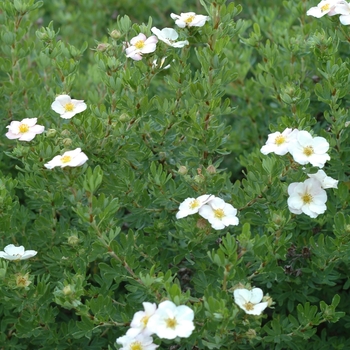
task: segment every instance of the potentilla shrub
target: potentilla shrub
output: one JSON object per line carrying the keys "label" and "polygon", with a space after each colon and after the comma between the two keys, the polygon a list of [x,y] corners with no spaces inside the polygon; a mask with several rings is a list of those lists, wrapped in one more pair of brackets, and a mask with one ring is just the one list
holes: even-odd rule
{"label": "potentilla shrub", "polygon": [[1,42],[0,51],[1,127],[0,144],[0,279],[0,349],[121,349],[125,350],[184,349],[349,349],[350,314],[348,304],[350,258],[349,175],[349,41],[350,5],[344,1],[247,2],[241,5],[226,1],[133,2],[121,3],[87,0],[82,4],[61,1],[5,0],[0,3]]}

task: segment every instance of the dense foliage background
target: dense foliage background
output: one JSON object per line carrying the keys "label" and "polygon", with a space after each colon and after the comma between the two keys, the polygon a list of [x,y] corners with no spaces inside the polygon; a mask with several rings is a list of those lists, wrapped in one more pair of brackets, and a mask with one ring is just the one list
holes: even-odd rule
{"label": "dense foliage background", "polygon": [[[0,249],[11,243],[39,251],[33,259],[16,262],[0,260],[0,349],[115,349],[115,339],[125,334],[134,313],[142,308],[142,301],[159,302],[165,299],[190,306],[195,312],[196,329],[190,338],[161,342],[160,349],[346,349],[350,347],[349,275],[350,259],[349,176],[349,58],[350,32],[335,17],[309,18],[305,12],[317,3],[313,1],[246,1],[242,4],[222,1],[127,1],[93,0],[67,1],[3,0],[0,5],[0,89],[1,95],[0,148]],[[316,172],[308,165],[305,170],[288,157],[261,154],[260,150],[270,132],[283,130],[288,127],[309,131],[328,140],[331,146],[325,172],[339,181],[338,190],[328,190],[327,212],[315,219],[290,213],[287,206],[287,184],[305,180],[307,172]],[[211,19],[204,27],[176,31],[191,44],[178,50],[160,43],[156,52],[137,62],[126,58],[123,43],[141,32],[151,35],[150,27],[176,27],[169,14],[189,11],[209,15]],[[182,200],[208,193],[215,194],[238,209],[239,225],[217,232],[197,216],[176,220],[175,215]],[[272,298],[272,303],[262,316],[248,316],[233,303],[232,290],[240,284],[249,287],[259,287]],[[7,124],[25,118],[36,118],[47,130],[28,143],[5,138]],[[64,93],[86,101],[88,109],[69,120],[61,119],[50,107],[56,96]],[[83,167],[47,170],[43,165],[59,153],[81,147],[90,159]],[[166,70],[152,65],[153,60],[164,58],[170,68]],[[17,285],[16,277],[27,275],[31,283],[25,287]]]}

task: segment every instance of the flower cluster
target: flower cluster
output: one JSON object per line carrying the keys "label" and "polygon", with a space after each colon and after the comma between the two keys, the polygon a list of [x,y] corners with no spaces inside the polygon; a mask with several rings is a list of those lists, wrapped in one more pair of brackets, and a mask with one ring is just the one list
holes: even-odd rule
{"label": "flower cluster", "polygon": [[234,300],[237,305],[248,314],[253,315],[259,315],[265,310],[269,303],[266,301],[261,302],[263,298],[263,291],[259,288],[254,288],[250,290],[242,288],[234,289]]}
{"label": "flower cluster", "polygon": [[[6,127],[10,130],[6,133],[6,137],[10,139],[17,139],[21,141],[31,141],[36,135],[44,132],[45,127],[37,124],[37,118],[27,118],[20,121],[12,121],[10,125]],[[68,95],[59,95],[51,105],[51,107],[56,113],[60,114],[60,117],[64,119],[70,119],[78,113],[83,112],[87,107],[83,100],[70,99],[72,98]],[[56,156],[50,161],[44,165],[46,168],[51,169],[57,166],[62,168],[67,166],[72,167],[83,165],[88,159],[85,153],[81,152],[80,147],[74,150],[65,152],[62,156]]]}
{"label": "flower cluster", "polygon": [[[272,152],[278,155],[284,155],[289,152],[293,157],[294,161],[302,165],[311,164],[316,167],[323,168],[327,160],[331,160],[327,152],[329,148],[329,143],[322,137],[313,137],[309,132],[296,129],[287,128],[282,133],[276,132],[269,135],[266,144],[261,148],[261,152],[265,155]],[[327,209],[326,204],[327,199],[326,188],[337,188],[338,181],[326,175],[323,170],[319,170],[316,174],[308,174],[309,178],[303,182],[299,182],[291,183],[288,188],[289,197],[287,202],[289,210],[295,214],[299,214],[304,213],[312,218],[316,218],[320,214],[324,213]]]}
{"label": "flower cluster", "polygon": [[311,8],[307,11],[307,15],[319,18],[323,17],[325,15],[332,16],[336,15],[340,15],[339,18],[340,22],[344,25],[350,25],[350,3],[343,0],[323,0],[316,6]]}
{"label": "flower cluster", "polygon": [[297,129],[286,128],[282,133],[276,132],[269,135],[266,144],[261,148],[261,152],[265,155],[272,152],[278,155],[284,155],[289,152],[293,157],[294,161],[302,165],[310,163],[315,166],[322,168],[327,160],[331,160],[327,152],[329,148],[329,143],[322,137],[313,137],[308,131],[300,131]]}
{"label": "flower cluster", "polygon": [[[154,35],[147,38],[145,34],[141,33],[131,39],[129,43],[126,43],[127,47],[125,48],[126,56],[127,57],[137,61],[141,60],[144,54],[155,52],[158,39],[170,46],[177,48],[181,48],[189,44],[188,40],[177,41],[179,35],[173,28],[167,28],[159,29],[153,26],[151,30]],[[188,13],[182,13],[179,15],[172,13],[171,16],[175,21],[176,25],[181,28],[190,27],[201,27],[209,20],[209,16],[197,15],[193,12]]]}
{"label": "flower cluster", "polygon": [[173,302],[167,300],[160,303],[157,307],[156,303],[143,302],[144,311],[139,311],[135,313],[130,326],[131,327],[124,336],[120,337],[115,341],[123,346],[120,350],[140,349],[138,350],[153,350],[159,346],[153,343],[153,339],[151,335],[155,334],[162,339],[174,339],[178,337],[186,338],[190,336],[195,327],[193,323],[194,313],[192,309],[185,305],[176,306]]}
{"label": "flower cluster", "polygon": [[4,251],[0,251],[0,258],[3,258],[9,260],[15,261],[28,259],[36,255],[38,251],[33,250],[29,250],[25,251],[25,247],[21,246],[16,247],[15,245],[12,244],[8,245],[4,248]]}
{"label": "flower cluster", "polygon": [[223,200],[219,198],[212,195],[203,195],[196,198],[188,198],[180,204],[178,213],[176,214],[176,218],[179,219],[197,213],[204,218],[208,220],[212,227],[217,230],[223,229],[227,226],[234,225],[238,225],[239,221],[237,217],[237,209]]}

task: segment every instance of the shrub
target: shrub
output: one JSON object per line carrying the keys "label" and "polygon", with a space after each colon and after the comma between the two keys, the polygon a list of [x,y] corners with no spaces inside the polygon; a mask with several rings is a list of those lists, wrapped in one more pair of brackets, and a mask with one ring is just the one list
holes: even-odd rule
{"label": "shrub", "polygon": [[[293,0],[281,3],[248,1],[243,6],[227,1],[122,2],[84,0],[80,2],[17,0],[0,3],[1,45],[0,50],[1,110],[0,215],[0,273],[1,321],[0,344],[2,349],[104,349],[121,348],[115,341],[126,334],[136,312],[142,312],[145,302],[170,307],[176,324],[190,308],[194,313],[194,330],[189,337],[182,328],[174,340],[157,331],[153,341],[162,349],[344,349],[350,346],[347,334],[350,318],[347,301],[350,284],[348,273],[350,265],[349,168],[348,94],[350,89],[347,27],[339,23],[339,16],[316,18],[307,16],[308,9],[316,4]],[[141,54],[138,61],[126,56],[125,50],[140,33],[153,36],[152,27],[176,29],[180,40],[190,43],[177,49],[159,40],[154,51]],[[202,26],[179,28],[169,14],[191,11],[210,17]],[[261,148],[267,142],[288,129],[296,131],[282,156]],[[300,161],[297,148],[305,152],[304,138],[312,139],[312,153],[324,149],[322,161]],[[16,139],[19,132],[26,132],[33,117],[40,126],[30,141]],[[59,106],[51,107],[58,95],[67,111],[79,112],[61,117]],[[308,177],[321,169],[334,180]],[[315,190],[314,198],[309,198],[306,188]],[[177,216],[181,202],[187,212]],[[221,227],[222,216],[231,220]],[[23,252],[18,246],[37,252]]]}

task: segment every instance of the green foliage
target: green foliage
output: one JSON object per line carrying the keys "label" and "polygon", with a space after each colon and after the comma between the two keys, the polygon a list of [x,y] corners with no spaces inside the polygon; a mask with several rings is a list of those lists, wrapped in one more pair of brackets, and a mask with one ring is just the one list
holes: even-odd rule
{"label": "green foliage", "polygon": [[[313,18],[305,16],[308,8],[317,4],[303,1],[267,2],[246,1],[243,5],[229,1],[118,1],[68,1],[3,0],[0,5],[0,90],[2,98],[0,127],[3,133],[0,142],[0,249],[11,243],[39,251],[35,257],[24,261],[0,260],[0,349],[114,349],[116,339],[126,333],[135,312],[142,310],[143,301],[159,303],[167,298],[178,305],[186,304],[194,310],[196,329],[189,338],[156,341],[160,349],[349,349],[350,312],[347,303],[350,280],[349,151],[349,35],[334,17]],[[308,165],[304,169],[288,156],[262,155],[260,150],[270,132],[281,131],[288,127],[302,129],[328,139],[331,159],[325,167],[326,174],[339,180],[338,190],[328,189],[327,211],[315,219],[290,213],[287,204],[289,183],[303,181],[314,168]],[[125,57],[125,43],[141,32],[150,37],[152,27],[176,27],[169,14],[189,11],[209,15],[211,20],[202,27],[177,28],[181,40],[188,40],[190,45],[180,49],[158,42],[156,51],[137,61]],[[196,214],[179,220],[175,217],[180,203],[188,197],[196,197],[211,193],[237,207],[240,224],[217,231]],[[261,287],[269,306],[260,317],[248,315],[234,303],[232,291],[238,287]],[[45,126],[45,132],[29,142],[8,139],[4,136],[11,121],[38,117],[38,124]],[[87,110],[69,119],[62,119],[50,107],[56,95],[67,94],[88,104]],[[43,166],[55,156],[79,147],[89,157],[88,161],[81,167],[47,169]]]}

